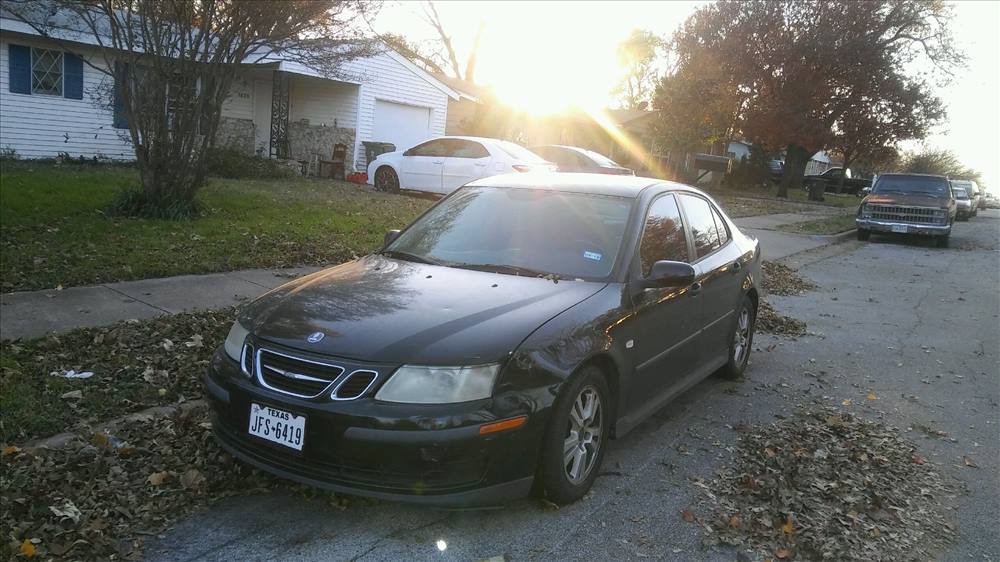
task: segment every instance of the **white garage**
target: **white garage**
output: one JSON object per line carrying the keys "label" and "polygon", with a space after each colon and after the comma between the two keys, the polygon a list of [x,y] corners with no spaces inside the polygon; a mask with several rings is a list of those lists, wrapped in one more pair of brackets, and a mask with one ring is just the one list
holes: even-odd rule
{"label": "white garage", "polygon": [[415,106],[380,100],[375,100],[373,138],[378,141],[394,143],[399,150],[404,150],[413,146],[432,136],[431,121],[431,108]]}

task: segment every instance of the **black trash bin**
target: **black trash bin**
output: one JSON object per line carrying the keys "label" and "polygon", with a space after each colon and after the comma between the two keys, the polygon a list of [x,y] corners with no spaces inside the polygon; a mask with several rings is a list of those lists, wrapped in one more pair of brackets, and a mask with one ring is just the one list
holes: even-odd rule
{"label": "black trash bin", "polygon": [[381,154],[395,151],[396,147],[393,143],[372,141],[363,141],[363,145],[365,150],[366,159],[366,163],[370,163]]}

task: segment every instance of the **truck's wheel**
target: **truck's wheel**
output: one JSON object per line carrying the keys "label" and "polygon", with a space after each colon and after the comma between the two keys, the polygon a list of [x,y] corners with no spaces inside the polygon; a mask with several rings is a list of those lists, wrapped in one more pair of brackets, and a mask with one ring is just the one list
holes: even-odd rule
{"label": "truck's wheel", "polygon": [[867,241],[870,239],[871,231],[867,229],[857,228],[857,239],[860,241]]}

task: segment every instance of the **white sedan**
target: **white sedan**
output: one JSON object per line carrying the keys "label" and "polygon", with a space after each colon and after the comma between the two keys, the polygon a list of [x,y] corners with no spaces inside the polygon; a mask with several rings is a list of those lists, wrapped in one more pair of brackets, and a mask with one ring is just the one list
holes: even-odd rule
{"label": "white sedan", "polygon": [[382,154],[368,165],[368,183],[383,191],[396,191],[404,189],[446,194],[471,181],[495,175],[514,172],[556,171],[556,166],[530,151],[514,143],[491,138],[448,136],[426,141],[407,150]]}

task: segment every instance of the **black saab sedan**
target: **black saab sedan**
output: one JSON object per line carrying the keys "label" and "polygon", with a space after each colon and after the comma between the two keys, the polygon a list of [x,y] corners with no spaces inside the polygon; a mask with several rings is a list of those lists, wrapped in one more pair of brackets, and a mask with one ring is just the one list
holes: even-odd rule
{"label": "black saab sedan", "polygon": [[211,362],[205,378],[217,439],[235,457],[282,477],[341,492],[445,506],[496,505],[537,491],[556,503],[572,502],[587,493],[597,475],[610,438],[620,437],[686,389],[715,372],[731,378],[743,373],[750,353],[761,280],[759,243],[743,234],[707,195],[687,186],[644,178],[587,174],[517,174],[482,179],[458,189],[401,231],[388,232],[382,251],[293,281],[259,298],[242,313]]}

